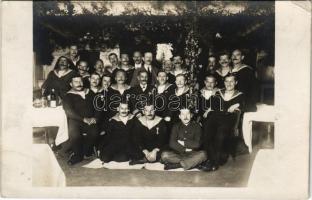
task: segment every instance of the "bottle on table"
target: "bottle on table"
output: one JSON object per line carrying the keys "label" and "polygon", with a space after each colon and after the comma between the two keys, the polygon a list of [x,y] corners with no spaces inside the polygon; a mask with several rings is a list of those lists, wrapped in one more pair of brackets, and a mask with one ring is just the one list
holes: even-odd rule
{"label": "bottle on table", "polygon": [[50,99],[50,104],[49,102],[50,106],[50,107],[55,108],[57,105],[57,97],[55,93],[55,89],[53,89],[51,90]]}

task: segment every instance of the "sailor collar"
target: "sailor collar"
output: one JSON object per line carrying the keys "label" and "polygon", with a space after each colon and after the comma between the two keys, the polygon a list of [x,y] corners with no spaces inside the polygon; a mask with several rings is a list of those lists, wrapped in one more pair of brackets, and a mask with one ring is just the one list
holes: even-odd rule
{"label": "sailor collar", "polygon": [[223,75],[222,72],[218,69],[217,68],[216,73],[218,73],[220,76],[225,77],[226,75],[232,72],[231,66],[230,69],[227,73],[227,74]]}
{"label": "sailor collar", "polygon": [[239,66],[241,67],[237,69],[233,68],[232,69],[232,73],[234,73],[238,72],[243,69],[246,68],[253,69],[249,66],[244,64],[245,65]]}
{"label": "sailor collar", "polygon": [[[243,94],[243,93],[237,90],[234,90],[234,92],[231,98],[227,100],[228,101],[232,100],[233,99],[242,94]],[[225,89],[221,89],[223,90],[219,90],[219,92],[224,101],[226,101],[225,99]]]}
{"label": "sailor collar", "polygon": [[[205,95],[205,91],[209,91],[204,88],[203,87],[200,91],[201,94],[207,101],[210,97],[207,99]],[[214,89],[210,92],[212,92],[211,96],[216,94],[216,92],[220,89],[216,88],[212,88]]]}
{"label": "sailor collar", "polygon": [[153,123],[152,122],[152,127],[148,127],[147,120],[145,116],[143,116],[139,118],[138,121],[144,126],[150,130],[156,126],[161,122],[162,118],[158,116],[155,116],[154,120],[152,121]]}
{"label": "sailor collar", "polygon": [[[116,84],[110,86],[111,88],[112,89],[118,91],[120,91],[116,88]],[[130,88],[130,86],[126,84],[123,86],[125,86],[125,90],[131,89]]]}
{"label": "sailor collar", "polygon": [[82,97],[84,100],[85,98],[85,96],[89,93],[89,89],[87,89],[80,91],[76,91],[72,89],[70,90],[66,93],[78,95]]}
{"label": "sailor collar", "polygon": [[[118,122],[123,122],[120,117],[118,112],[116,115],[109,119],[111,120],[109,121],[114,120]],[[128,114],[128,116],[126,117],[128,117],[127,121],[131,120],[132,118],[133,120],[134,115],[130,114]]]}
{"label": "sailor collar", "polygon": [[58,70],[54,70],[54,74],[59,78],[63,77],[68,74],[72,71],[71,69],[67,69],[67,71],[63,74],[60,75],[57,71]]}
{"label": "sailor collar", "polygon": [[[184,89],[183,93],[180,95],[178,96],[180,96],[184,94],[189,91],[189,87],[187,86],[185,86]],[[177,89],[175,89],[175,95],[177,95],[178,97],[177,93]]]}
{"label": "sailor collar", "polygon": [[[171,86],[173,85],[169,83],[166,83],[165,85],[164,92],[166,90]],[[156,85],[157,90],[158,88],[158,87],[161,85]]]}

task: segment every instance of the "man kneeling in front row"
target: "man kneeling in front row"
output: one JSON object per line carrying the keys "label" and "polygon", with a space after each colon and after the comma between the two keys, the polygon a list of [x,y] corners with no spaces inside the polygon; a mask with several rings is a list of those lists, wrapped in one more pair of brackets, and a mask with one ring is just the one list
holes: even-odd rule
{"label": "man kneeling in front row", "polygon": [[161,159],[165,166],[165,170],[180,168],[182,167],[184,170],[188,170],[197,167],[207,159],[206,153],[203,151],[198,151],[201,144],[201,137],[202,133],[200,125],[194,121],[191,120],[192,116],[190,109],[186,108],[180,110],[180,114],[179,117],[181,121],[177,123],[173,126],[169,143],[169,147],[174,151],[164,151],[161,155]]}

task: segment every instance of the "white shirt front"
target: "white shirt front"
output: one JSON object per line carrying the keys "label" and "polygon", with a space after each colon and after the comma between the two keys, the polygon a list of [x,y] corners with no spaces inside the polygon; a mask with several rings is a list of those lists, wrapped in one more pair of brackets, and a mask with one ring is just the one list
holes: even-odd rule
{"label": "white shirt front", "polygon": [[138,64],[135,63],[134,68],[135,66],[135,69],[141,68],[142,67],[142,63]]}
{"label": "white shirt front", "polygon": [[152,70],[152,66],[150,65],[144,65],[144,67],[146,70],[147,71],[151,72]]}
{"label": "white shirt front", "polygon": [[158,94],[162,94],[165,90],[166,89],[166,85],[159,85],[157,88]]}
{"label": "white shirt front", "polygon": [[140,84],[141,89],[142,87],[143,92],[146,90],[147,86],[148,85],[144,85]]}
{"label": "white shirt front", "polygon": [[203,90],[203,95],[205,99],[208,99],[212,96],[213,92],[212,90]]}

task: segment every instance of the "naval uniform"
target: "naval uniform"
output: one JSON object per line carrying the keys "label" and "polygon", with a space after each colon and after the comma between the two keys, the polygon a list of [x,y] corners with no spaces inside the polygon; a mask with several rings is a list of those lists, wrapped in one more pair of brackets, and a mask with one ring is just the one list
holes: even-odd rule
{"label": "naval uniform", "polygon": [[[242,92],[235,90],[233,96],[226,100],[225,93],[225,89],[217,91],[216,95],[220,96],[221,100],[222,100],[221,104],[220,109],[216,109],[210,113],[210,116],[204,121],[203,126],[204,137],[203,138],[203,147],[206,152],[209,159],[213,163],[217,166],[221,163],[221,157],[224,150],[224,144],[234,133],[234,128],[238,118],[241,116],[237,115],[244,110],[245,102],[244,96]],[[228,108],[236,105],[236,109],[233,113],[227,112]],[[226,147],[229,149],[235,145],[231,143]],[[225,149],[227,151],[231,151],[226,149]]]}
{"label": "naval uniform", "polygon": [[167,132],[166,128],[167,129],[166,125],[164,121],[161,117],[157,116],[152,120],[152,127],[148,127],[147,123],[148,123],[145,116],[143,116],[138,119],[135,120],[133,129],[132,134],[132,136],[134,147],[135,152],[133,152],[134,158],[135,159],[139,160],[144,158],[145,156],[143,152],[143,150],[148,150],[149,152],[157,148],[159,150],[157,153],[157,157],[156,161],[158,161],[162,152],[165,148],[167,148],[169,138]]}
{"label": "naval uniform", "polygon": [[132,115],[128,115],[128,119],[125,125],[123,121],[122,121],[118,114],[117,114],[109,120],[107,132],[108,135],[106,145],[101,146],[100,149],[100,159],[104,162],[116,161],[117,162],[124,162],[129,160],[131,156],[132,143],[131,142],[131,131],[133,127],[134,120],[134,116]]}

